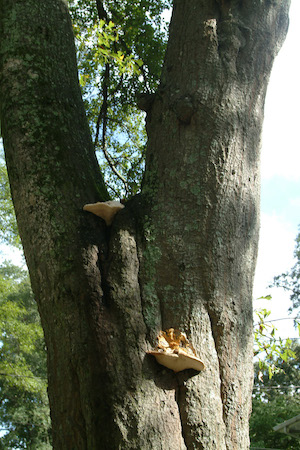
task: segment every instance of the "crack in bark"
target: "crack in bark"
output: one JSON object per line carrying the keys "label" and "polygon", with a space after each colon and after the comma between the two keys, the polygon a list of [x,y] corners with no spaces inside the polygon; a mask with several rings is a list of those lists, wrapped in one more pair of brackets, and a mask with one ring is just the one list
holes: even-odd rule
{"label": "crack in bark", "polygon": [[220,387],[220,396],[222,407],[222,414],[223,422],[226,428],[225,414],[224,399],[224,397],[222,392],[223,390],[223,383],[221,373],[221,366],[218,348],[217,343],[217,335],[215,329],[214,320],[212,316],[212,311],[211,313],[210,308],[207,307],[207,311],[211,326],[212,336],[214,342],[215,350],[218,360],[219,373]]}
{"label": "crack in bark", "polygon": [[178,387],[176,388],[175,389],[175,400],[177,404],[179,416],[181,424],[181,432],[182,436],[186,449],[188,449],[188,446],[186,434],[185,430],[186,424],[182,416],[181,409],[180,405],[181,405],[182,400],[182,396],[185,395],[180,391],[182,390],[182,386],[178,383]]}

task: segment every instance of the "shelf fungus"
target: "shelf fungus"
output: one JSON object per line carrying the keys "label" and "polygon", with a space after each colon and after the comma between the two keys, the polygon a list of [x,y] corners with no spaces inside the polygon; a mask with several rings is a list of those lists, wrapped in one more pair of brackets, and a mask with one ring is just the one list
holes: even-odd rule
{"label": "shelf fungus", "polygon": [[118,201],[108,201],[104,202],[99,202],[91,204],[88,204],[84,205],[83,210],[88,211],[100,217],[105,220],[107,226],[111,225],[115,215],[120,209],[124,208],[124,205]]}
{"label": "shelf fungus", "polygon": [[158,336],[158,343],[155,348],[156,349],[147,352],[155,357],[158,363],[176,372],[178,372],[187,369],[193,369],[199,371],[204,370],[205,367],[203,362],[197,357],[193,347],[189,342],[185,334],[177,330],[170,328],[165,331],[161,331]]}

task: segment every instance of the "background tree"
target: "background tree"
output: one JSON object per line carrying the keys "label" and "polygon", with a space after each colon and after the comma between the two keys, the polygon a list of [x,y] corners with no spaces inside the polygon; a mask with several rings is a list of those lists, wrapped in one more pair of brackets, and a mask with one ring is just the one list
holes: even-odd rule
{"label": "background tree", "polygon": [[[97,164],[79,88],[71,23],[64,0],[18,2],[1,0],[1,122],[7,165],[17,219],[34,292],[38,302],[48,353],[49,396],[55,448],[247,448],[252,379],[252,285],[257,251],[259,182],[259,151],[265,93],[273,60],[287,32],[289,1],[174,1],[168,45],[159,86],[154,95],[146,97],[148,145],[142,195],[134,197],[118,215],[110,229],[99,219],[82,212],[84,203],[108,199],[108,194]],[[200,375],[188,371],[175,375],[159,366],[144,353],[154,344],[158,330],[171,327],[185,331],[207,367]]]}
{"label": "background tree", "polygon": [[[281,357],[276,358],[274,362],[277,367],[281,369],[270,380],[268,371],[264,371],[263,376],[263,380],[256,375],[255,377],[253,399],[252,403],[253,407],[250,422],[250,432],[251,446],[256,447],[294,449],[299,448],[299,440],[281,433],[272,431],[274,426],[299,414],[300,390],[300,377],[299,373],[300,355],[300,348],[299,344],[293,344],[292,348],[295,353],[296,357],[285,362]],[[256,366],[255,374],[257,374],[262,370]]]}
{"label": "background tree", "polygon": [[[297,312],[300,306],[300,233],[297,234],[296,240],[296,244],[294,254],[296,260],[295,264],[290,271],[274,277],[273,286],[281,287],[290,292],[290,299],[292,303],[291,307],[289,309],[290,312]],[[300,313],[298,313],[297,316],[298,320],[300,317]]]}
{"label": "background tree", "polygon": [[20,448],[43,449],[52,448],[50,444],[50,421],[49,408],[46,389],[46,360],[44,339],[39,317],[30,286],[28,273],[15,266],[3,264],[0,269],[0,387],[1,396],[0,409],[0,429],[6,433],[0,437],[0,449],[7,449]]}

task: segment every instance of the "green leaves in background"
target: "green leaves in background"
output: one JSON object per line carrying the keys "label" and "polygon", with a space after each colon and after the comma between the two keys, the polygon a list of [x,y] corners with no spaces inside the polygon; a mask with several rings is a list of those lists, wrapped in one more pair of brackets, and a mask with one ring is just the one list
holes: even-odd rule
{"label": "green leaves in background", "polygon": [[52,449],[50,442],[50,419],[47,392],[46,355],[42,329],[35,301],[34,301],[27,272],[8,263],[4,263],[0,268],[0,399],[0,427],[6,434],[0,438],[0,449],[24,448],[37,449]]}
{"label": "green leaves in background", "polygon": [[153,93],[157,89],[167,41],[167,26],[162,13],[171,6],[171,1],[155,0],[122,1],[114,0],[107,1],[69,0],[75,37],[80,81],[91,132],[100,165],[112,198],[129,198],[139,192],[143,176],[146,136],[144,122],[145,114],[136,107],[136,96],[141,93]]}
{"label": "green leaves in background", "polygon": [[[273,427],[299,414],[300,396],[300,345],[296,343],[290,343],[290,348],[295,356],[285,361],[279,356],[274,358],[274,365],[279,369],[270,379],[268,371],[268,367],[262,368],[259,363],[255,363],[255,375],[252,406],[252,413],[250,421],[250,429],[251,447],[266,448],[299,449],[299,440],[279,432],[273,431]],[[263,378],[263,385],[261,381]]]}
{"label": "green leaves in background", "polygon": [[0,243],[4,243],[15,246],[20,247],[20,242],[14,210],[12,202],[7,172],[5,163],[4,158],[2,145],[0,143]]}
{"label": "green leaves in background", "polygon": [[[267,320],[271,313],[271,311],[265,308],[258,308],[253,311],[256,318],[254,326],[254,356],[257,357],[259,370],[257,376],[262,381],[263,374],[267,371],[270,379],[272,378],[274,374],[281,370],[277,363],[286,362],[296,356],[292,348],[292,339],[282,339],[277,334],[277,330],[273,322],[274,321]],[[271,300],[271,296],[258,298],[257,300]]]}
{"label": "green leaves in background", "polygon": [[[274,278],[272,286],[281,287],[290,293],[290,297],[292,305],[289,309],[290,312],[300,309],[300,231],[296,238],[296,244],[294,254],[296,261],[294,265],[291,270],[275,277]],[[299,310],[297,316],[300,320],[300,312]],[[299,333],[300,335],[300,327],[298,323]]]}
{"label": "green leaves in background", "polygon": [[[252,407],[252,413],[250,421],[250,430],[251,448],[279,448],[291,450],[299,449],[299,440],[293,437],[273,430],[273,427],[299,414],[300,400],[300,346],[296,339],[284,339],[277,337],[275,325],[269,319],[270,311],[264,308],[260,308],[255,310],[256,322],[254,328],[254,335],[255,339],[254,346],[255,355],[259,360],[255,362],[254,369],[255,374]],[[283,287],[291,291],[292,306],[289,311],[291,312],[300,305],[299,288],[300,268],[299,264],[300,258],[300,233],[296,239],[297,245],[295,254],[297,262],[290,273],[275,278],[275,285]],[[299,320],[294,318],[294,323],[297,327],[300,335],[300,325]],[[272,300],[270,296],[260,298],[266,300]]]}

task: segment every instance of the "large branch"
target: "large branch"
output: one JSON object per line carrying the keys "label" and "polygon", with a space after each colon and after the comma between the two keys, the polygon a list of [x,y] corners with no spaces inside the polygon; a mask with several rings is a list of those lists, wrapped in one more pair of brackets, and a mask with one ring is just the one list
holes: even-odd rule
{"label": "large branch", "polygon": [[[210,365],[210,370],[186,384],[178,400],[186,446],[193,449],[195,429],[210,429],[200,448],[248,448],[248,418],[251,407],[252,369],[252,287],[256,261],[259,227],[259,181],[260,139],[263,120],[264,101],[272,63],[287,33],[289,2],[275,2],[175,0],[168,45],[160,88],[148,109],[147,120],[148,142],[145,179],[143,193],[154,206],[150,214],[152,231],[151,247],[159,249],[159,256],[153,261],[155,277],[151,291],[144,293],[145,317],[149,316],[156,298],[155,326],[165,328],[171,327],[188,330],[198,353]],[[206,393],[212,385],[217,385],[219,379],[221,386],[221,397],[208,399]],[[215,341],[213,347],[206,343],[210,333]],[[215,420],[225,425],[215,429]],[[190,400],[195,394],[197,399],[193,407]],[[149,285],[150,278],[145,274],[144,283]],[[210,356],[204,355],[209,347]]]}
{"label": "large branch", "polygon": [[[33,290],[39,307],[48,351],[49,393],[52,416],[54,448],[86,448],[86,441],[94,442],[96,434],[92,432],[93,427],[99,429],[99,422],[92,425],[85,405],[99,401],[100,392],[97,398],[87,386],[94,377],[99,379],[103,365],[93,338],[87,330],[93,329],[92,311],[101,307],[102,295],[100,269],[106,249],[104,223],[98,222],[81,211],[84,204],[109,199],[94,152],[79,87],[72,27],[65,0],[34,1],[22,2],[9,0],[0,2],[1,59],[0,63],[1,83],[0,89],[1,127],[9,176],[18,225],[31,278]],[[87,263],[91,258],[97,261],[98,266],[94,269],[93,278]],[[98,361],[95,365],[97,376],[91,365],[91,360]],[[90,438],[84,424],[89,423]],[[100,413],[96,421],[102,422]],[[91,444],[90,448],[97,448],[97,444]]]}

